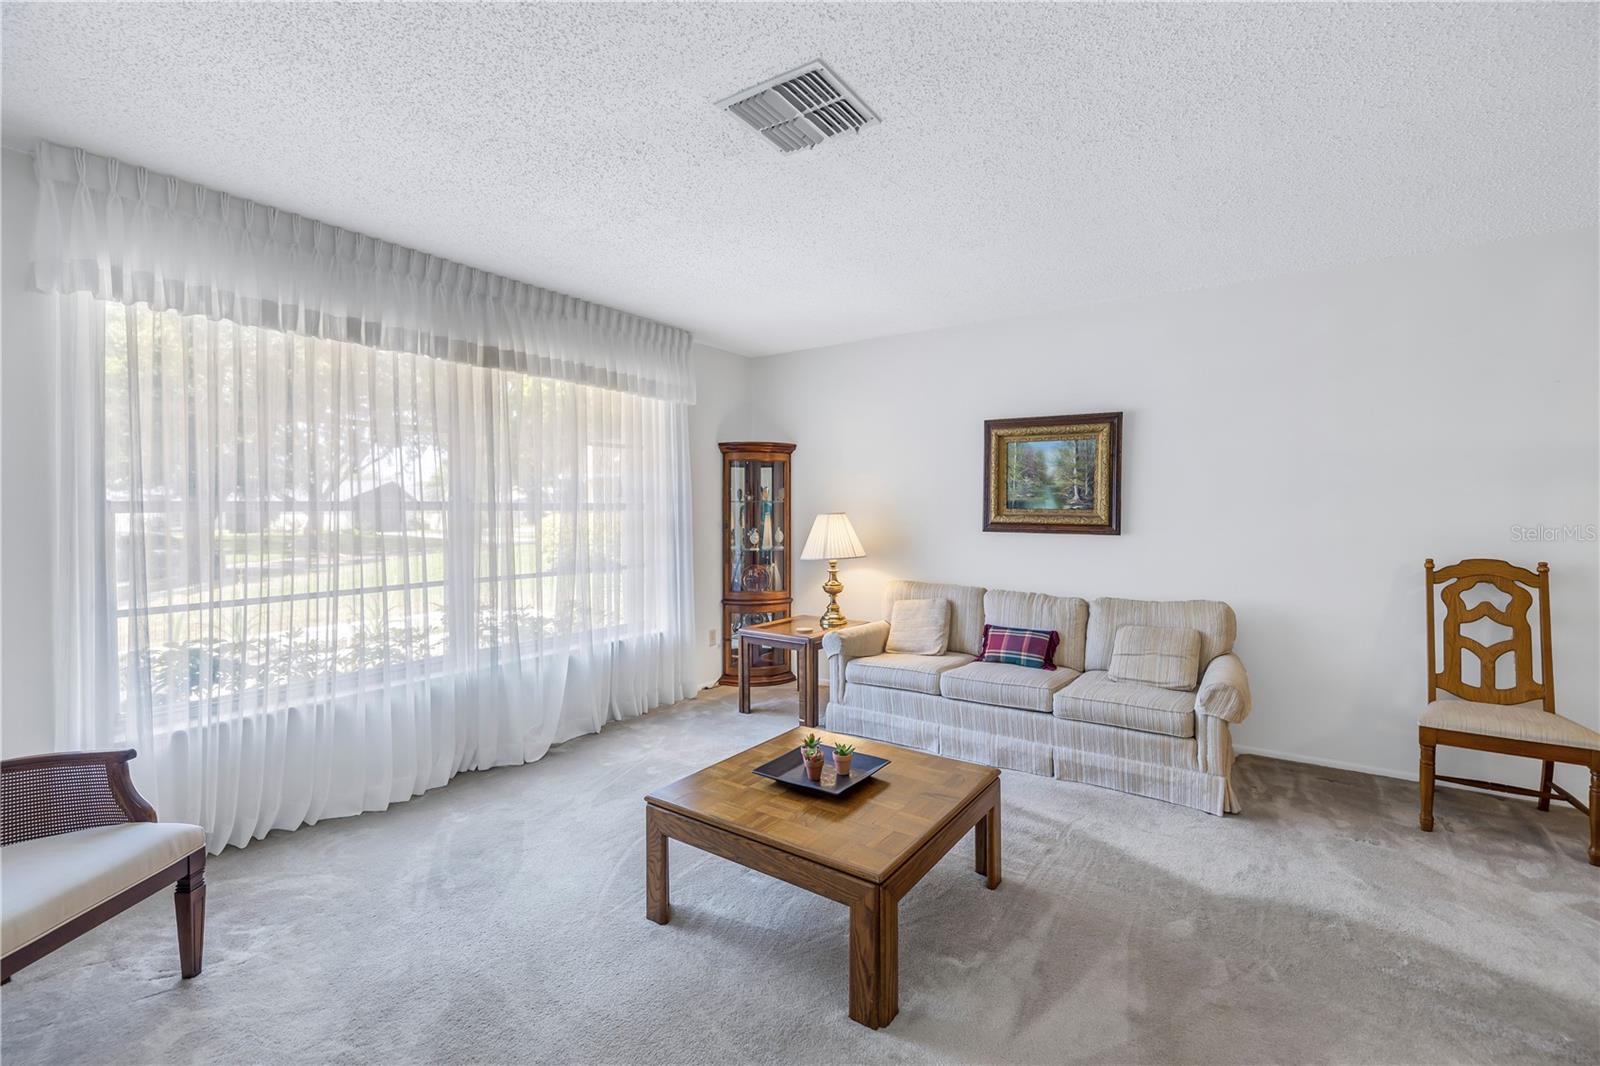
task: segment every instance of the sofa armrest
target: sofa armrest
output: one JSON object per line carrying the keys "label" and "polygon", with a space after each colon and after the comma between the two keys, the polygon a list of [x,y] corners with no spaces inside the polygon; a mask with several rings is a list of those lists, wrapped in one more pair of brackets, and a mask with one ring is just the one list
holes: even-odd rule
{"label": "sofa armrest", "polygon": [[128,764],[136,752],[127,750],[49,753],[12,759],[0,763],[0,789],[3,793],[3,832],[0,843],[7,845],[92,827],[157,820],[155,809],[135,790]]}
{"label": "sofa armrest", "polygon": [[884,621],[875,621],[863,625],[830,632],[824,635],[822,643],[824,654],[830,658],[840,657],[846,660],[880,654],[884,652],[890,625]]}
{"label": "sofa armrest", "polygon": [[1218,718],[1231,723],[1243,722],[1251,711],[1251,698],[1248,677],[1241,660],[1235,654],[1226,654],[1217,657],[1208,665],[1197,692],[1195,709],[1197,714]]}
{"label": "sofa armrest", "polygon": [[829,676],[829,700],[841,699],[845,692],[845,665],[852,659],[882,654],[885,649],[890,626],[884,620],[826,633],[823,637],[822,646],[828,662]]}

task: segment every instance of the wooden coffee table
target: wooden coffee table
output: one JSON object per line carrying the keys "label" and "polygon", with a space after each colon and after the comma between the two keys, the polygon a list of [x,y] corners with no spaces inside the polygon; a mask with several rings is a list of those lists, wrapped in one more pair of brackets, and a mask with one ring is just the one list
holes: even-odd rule
{"label": "wooden coffee table", "polygon": [[[967,832],[974,832],[975,868],[992,890],[1001,883],[1001,829],[1000,778],[997,770],[857,737],[848,738],[863,752],[892,760],[866,783],[842,797],[811,794],[753,774],[752,769],[797,746],[810,730],[797,728],[657,790],[646,797],[646,916],[661,925],[670,921],[668,838],[678,840],[849,906],[849,1017],[874,1029],[887,1025],[898,1012],[898,902]],[[844,734],[818,733],[829,744]]]}

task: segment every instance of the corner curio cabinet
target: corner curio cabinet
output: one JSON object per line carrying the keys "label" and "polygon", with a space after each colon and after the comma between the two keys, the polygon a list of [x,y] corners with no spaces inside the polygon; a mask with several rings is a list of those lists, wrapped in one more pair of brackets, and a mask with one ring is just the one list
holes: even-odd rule
{"label": "corner curio cabinet", "polygon": [[[723,562],[723,684],[738,684],[740,647],[736,635],[741,627],[788,617],[791,612],[791,555],[793,551],[791,521],[791,459],[795,444],[762,442],[722,442]],[[785,649],[751,649],[750,680],[753,685],[783,684],[794,680]]]}

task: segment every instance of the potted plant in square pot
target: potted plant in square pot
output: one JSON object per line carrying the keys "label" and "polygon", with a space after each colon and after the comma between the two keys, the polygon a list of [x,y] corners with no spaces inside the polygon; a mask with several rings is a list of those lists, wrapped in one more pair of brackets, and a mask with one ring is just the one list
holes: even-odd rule
{"label": "potted plant in square pot", "polygon": [[854,746],[847,742],[840,741],[835,743],[833,750],[834,754],[834,762],[837,774],[841,776],[848,776],[851,771],[852,758],[855,752]]}
{"label": "potted plant in square pot", "polygon": [[807,774],[808,779],[812,781],[820,781],[823,767],[823,757],[820,740],[814,733],[808,735],[802,744],[801,751]]}

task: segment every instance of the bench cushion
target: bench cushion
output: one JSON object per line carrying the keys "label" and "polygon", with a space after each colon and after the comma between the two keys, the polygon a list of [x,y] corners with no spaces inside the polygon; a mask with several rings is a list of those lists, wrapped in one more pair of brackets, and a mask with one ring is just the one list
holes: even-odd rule
{"label": "bench cushion", "polygon": [[953,653],[936,656],[889,653],[849,660],[846,666],[845,676],[847,683],[939,695],[939,674],[972,663],[973,657],[967,654]]}
{"label": "bench cushion", "polygon": [[1054,696],[1052,712],[1059,718],[1185,738],[1195,737],[1196,718],[1194,694],[1129,682],[1111,681],[1105,671],[1089,671]]}
{"label": "bench cushion", "polygon": [[1054,695],[1078,675],[1076,671],[1063,667],[1051,671],[1006,663],[975,662],[943,673],[939,678],[941,694],[949,699],[1031,711],[1050,712]]}
{"label": "bench cushion", "polygon": [[153,875],[204,846],[204,831],[198,826],[183,823],[137,822],[96,827],[9,845],[0,850],[0,951],[8,955]]}

